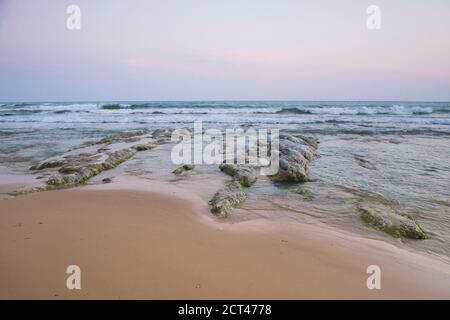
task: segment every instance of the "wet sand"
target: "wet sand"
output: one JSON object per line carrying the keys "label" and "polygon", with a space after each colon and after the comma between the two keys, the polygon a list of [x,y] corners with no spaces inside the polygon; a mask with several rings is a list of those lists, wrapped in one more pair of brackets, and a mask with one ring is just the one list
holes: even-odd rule
{"label": "wet sand", "polygon": [[[153,185],[149,192],[116,188],[114,183],[106,186],[81,188],[31,194],[0,201],[0,299],[276,299],[338,299],[450,298],[450,266],[444,262],[426,255],[409,252],[378,240],[364,239],[326,227],[305,224],[258,220],[232,224],[217,221],[208,214],[206,203],[179,190],[170,190]],[[374,264],[380,266],[382,271],[381,290],[368,290],[366,286],[366,267]],[[66,287],[66,268],[70,265],[80,265],[82,290],[69,291]]]}

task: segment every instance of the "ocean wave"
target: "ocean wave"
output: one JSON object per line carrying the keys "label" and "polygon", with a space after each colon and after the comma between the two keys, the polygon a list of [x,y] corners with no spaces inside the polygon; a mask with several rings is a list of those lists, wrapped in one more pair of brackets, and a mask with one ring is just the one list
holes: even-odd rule
{"label": "ocean wave", "polygon": [[4,112],[0,111],[0,117],[5,116],[21,116],[32,115],[37,114],[43,112],[43,110],[37,110],[39,109],[33,110],[25,110],[27,109],[21,110],[23,109],[16,110],[6,109]]}
{"label": "ocean wave", "polygon": [[[129,114],[134,115],[150,115],[148,114],[155,115],[169,115],[167,116],[174,115],[206,115],[211,113],[209,113],[204,111],[200,111],[186,112],[188,111],[180,112],[169,112],[157,111],[154,111],[150,112],[132,112]],[[214,113],[217,114],[221,114],[219,113]]]}
{"label": "ocean wave", "polygon": [[277,114],[311,114],[334,115],[420,115],[429,114],[433,113],[433,109],[429,107],[422,108],[420,107],[408,108],[399,105],[395,105],[391,107],[369,107],[365,106],[361,107],[333,107],[335,106],[327,107],[305,107],[283,108],[275,113]]}
{"label": "ocean wave", "polygon": [[4,111],[0,111],[0,117],[25,116],[31,116],[41,114],[45,114],[49,116],[50,118],[50,114],[54,114],[56,115],[60,114],[73,113],[90,113],[90,111],[84,110],[72,110],[74,111],[66,109],[58,110],[44,110],[40,109],[28,110],[29,109],[13,110],[8,109]]}
{"label": "ocean wave", "polygon": [[100,109],[109,110],[148,110],[148,113],[159,114],[266,114],[289,115],[372,115],[403,115],[407,116],[422,115],[426,115],[436,113],[450,113],[450,107],[442,107],[434,108],[430,106],[418,106],[388,105],[375,105],[371,104],[365,105],[339,106],[321,104],[315,105],[298,106],[276,107],[276,105],[261,106],[250,104],[231,105],[191,104],[152,104],[112,104],[102,105]]}
{"label": "ocean wave", "polygon": [[101,108],[105,110],[119,110],[123,108],[120,104],[105,104],[107,105],[102,105]]}
{"label": "ocean wave", "polygon": [[53,112],[56,114],[61,114],[70,113],[73,111],[69,110],[60,110]]}
{"label": "ocean wave", "polygon": [[276,114],[312,114],[312,112],[308,110],[304,110],[297,108],[284,108],[276,112]]}
{"label": "ocean wave", "polygon": [[301,131],[304,133],[312,134],[329,135],[347,135],[370,136],[386,135],[397,136],[412,136],[416,135],[431,136],[450,136],[450,131],[441,129],[422,128],[408,129],[393,129],[379,128],[369,129],[347,128],[303,128]]}
{"label": "ocean wave", "polygon": [[36,103],[10,103],[1,105],[3,108],[3,106],[10,107],[24,107],[36,105]]}
{"label": "ocean wave", "polygon": [[43,104],[7,104],[0,107],[0,115],[2,112],[15,113],[18,115],[30,115],[36,113],[59,113],[60,111],[71,112],[89,112],[93,110],[97,109],[97,104],[87,103],[67,103],[59,104],[45,103]]}
{"label": "ocean wave", "polygon": [[268,104],[235,103],[231,102],[230,103],[220,102],[222,103],[207,102],[203,103],[199,102],[150,102],[148,103],[120,103],[100,104],[100,109],[110,109],[114,110],[125,109],[129,109],[133,110],[138,109],[165,109],[178,108],[189,109],[210,108],[212,109],[217,108],[230,109],[253,108],[265,108],[271,106]]}
{"label": "ocean wave", "polygon": [[0,130],[0,137],[6,137],[16,135],[16,132],[12,131]]}
{"label": "ocean wave", "polygon": [[[164,114],[220,114],[243,113],[272,113],[276,112],[277,108],[262,107],[258,107],[247,105],[236,106],[232,105],[192,104],[156,104],[153,103],[149,104],[108,104],[100,105],[100,110],[127,111],[138,110],[143,113]],[[149,110],[146,112],[143,110]],[[136,114],[138,112],[132,112]]]}
{"label": "ocean wave", "polygon": [[407,116],[432,114],[438,112],[446,112],[450,113],[450,107],[449,110],[444,108],[435,110],[431,107],[406,107],[401,105],[397,105],[382,107],[369,107],[365,106],[359,107],[342,107],[338,106],[320,107],[286,107],[282,108],[270,107],[230,107],[226,108],[220,107],[181,107],[167,106],[163,108],[159,106],[149,105],[126,105],[115,104],[111,105],[104,105],[100,108],[104,110],[149,110],[142,113],[165,114],[264,114],[287,115],[356,115],[403,115]]}
{"label": "ocean wave", "polygon": [[419,128],[424,127],[430,127],[450,130],[450,119],[444,118],[389,118],[385,117],[381,118],[375,117],[370,118],[350,117],[324,117],[320,116],[312,117],[281,117],[274,115],[269,115],[261,117],[244,117],[237,115],[225,116],[218,114],[214,115],[204,114],[156,114],[148,113],[142,114],[112,115],[110,116],[80,113],[78,112],[65,114],[65,113],[50,116],[46,114],[30,117],[0,117],[0,123],[40,123],[44,124],[61,123],[68,123],[72,124],[83,123],[95,124],[96,123],[120,123],[124,124],[143,123],[153,124],[164,123],[184,123],[188,124],[198,120],[210,123],[224,124],[247,123],[266,125],[283,125],[287,124],[300,125],[307,125],[320,127],[327,126],[332,126],[347,127],[352,126],[382,128],[413,127]]}
{"label": "ocean wave", "polygon": [[450,106],[446,107],[448,108],[435,108],[433,109],[433,113],[438,113],[445,114],[450,113]]}
{"label": "ocean wave", "polygon": [[274,102],[160,102],[126,103],[122,102],[98,103],[43,103],[39,104],[33,103],[12,103],[0,105],[0,111],[17,112],[25,112],[29,110],[30,114],[36,112],[63,113],[65,109],[73,112],[112,113],[131,114],[134,110],[147,113],[160,114],[273,114],[281,117],[288,116],[330,115],[367,116],[377,115],[420,116],[432,114],[450,114],[450,103],[383,103],[369,102],[365,103],[349,102],[306,103],[296,102]]}

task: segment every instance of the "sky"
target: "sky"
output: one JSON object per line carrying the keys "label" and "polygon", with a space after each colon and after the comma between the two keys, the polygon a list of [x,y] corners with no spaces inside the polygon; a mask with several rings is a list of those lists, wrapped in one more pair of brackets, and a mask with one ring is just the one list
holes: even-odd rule
{"label": "sky", "polygon": [[[0,0],[0,101],[132,101],[155,100],[316,100],[450,101],[450,1],[446,0],[309,0],[163,0],[159,1],[145,0]],[[81,8],[81,30],[69,30],[66,26],[68,15],[65,10],[73,3]],[[365,11],[369,5],[378,5],[381,10],[381,30],[369,30],[366,25],[368,15]]]}

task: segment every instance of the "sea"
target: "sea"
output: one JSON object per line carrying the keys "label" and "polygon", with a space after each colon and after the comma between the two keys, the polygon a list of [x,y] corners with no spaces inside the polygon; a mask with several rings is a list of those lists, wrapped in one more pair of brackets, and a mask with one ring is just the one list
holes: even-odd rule
{"label": "sea", "polygon": [[[242,125],[294,131],[319,139],[320,158],[310,163],[311,182],[297,184],[274,184],[264,179],[250,189],[250,197],[243,209],[248,212],[248,218],[262,217],[270,219],[284,218],[304,223],[316,221],[402,246],[410,250],[420,250],[447,260],[450,256],[450,102],[296,101],[182,101],[116,102],[107,101],[103,102],[0,102],[0,166],[14,172],[26,172],[31,164],[61,153],[81,143],[125,131],[134,131],[148,128],[181,127],[192,127],[195,121],[201,121],[206,128],[234,128]],[[364,199],[383,199],[383,203],[391,203],[416,219],[428,233],[430,239],[418,241],[393,239],[389,236],[373,230],[362,224],[355,209],[355,203]]]}

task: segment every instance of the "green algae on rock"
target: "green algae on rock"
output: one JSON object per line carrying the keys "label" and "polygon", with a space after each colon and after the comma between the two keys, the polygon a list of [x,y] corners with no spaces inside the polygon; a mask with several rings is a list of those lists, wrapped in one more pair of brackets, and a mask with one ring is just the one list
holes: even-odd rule
{"label": "green algae on rock", "polygon": [[[137,152],[129,149],[123,149],[111,153],[107,153],[107,157],[104,162],[94,163],[90,163],[85,166],[76,163],[72,167],[71,162],[67,164],[71,169],[75,171],[74,173],[64,174],[56,174],[51,176],[47,181],[47,185],[54,186],[69,186],[83,183],[103,171],[112,169],[129,159]],[[72,172],[66,169],[61,172]]]}
{"label": "green algae on rock", "polygon": [[[279,142],[279,172],[269,177],[271,180],[284,182],[293,181],[307,181],[309,178],[309,162],[319,156],[317,149],[318,147],[318,140],[298,134],[293,134],[281,133]],[[260,167],[247,164],[242,164],[238,163],[222,163],[219,168],[223,172],[232,177],[232,181],[227,184],[225,188],[217,192],[214,197],[210,202],[212,207],[211,211],[222,218],[228,216],[232,209],[244,202],[248,195],[246,189],[250,187],[256,183],[259,177],[257,171]],[[278,150],[272,150],[273,145],[269,145],[269,150],[277,153]]]}
{"label": "green algae on rock", "polygon": [[224,188],[216,193],[210,202],[211,208],[211,212],[220,218],[224,218],[228,216],[232,209],[239,205],[245,201],[248,195],[244,187],[237,181],[232,180]]}
{"label": "green algae on rock", "polygon": [[363,222],[364,222],[369,226],[373,228],[387,233],[396,238],[421,239],[427,239],[428,237],[426,232],[417,222],[414,218],[390,206],[372,201],[363,202],[358,203],[357,210]]}
{"label": "green algae on rock", "polygon": [[223,163],[219,167],[221,171],[231,176],[234,180],[239,181],[240,184],[245,187],[249,187],[253,185],[257,181],[258,177],[255,171],[256,169],[248,165]]}
{"label": "green algae on rock", "polygon": [[106,137],[96,141],[89,141],[70,149],[65,153],[59,156],[48,159],[39,164],[33,166],[29,169],[34,172],[43,171],[42,177],[47,176],[46,184],[33,187],[27,187],[16,190],[8,194],[15,196],[36,192],[53,190],[80,185],[104,171],[112,169],[131,158],[138,152],[152,149],[158,145],[169,142],[172,129],[163,129],[153,131],[145,130],[129,132],[125,132],[111,136]]}
{"label": "green algae on rock", "polygon": [[195,166],[191,164],[186,164],[184,165],[183,165],[174,170],[173,173],[176,175],[181,175],[190,171],[194,170],[195,168]]}

